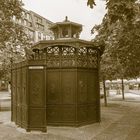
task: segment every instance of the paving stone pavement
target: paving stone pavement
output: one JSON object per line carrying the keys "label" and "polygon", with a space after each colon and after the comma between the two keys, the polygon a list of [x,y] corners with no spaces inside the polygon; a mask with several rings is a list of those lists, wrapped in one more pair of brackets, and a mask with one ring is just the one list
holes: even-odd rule
{"label": "paving stone pavement", "polygon": [[10,111],[0,112],[0,140],[140,140],[140,100],[135,99],[135,97],[131,98],[129,98],[124,101],[123,101],[119,98],[116,99],[118,100],[114,100],[114,98],[110,98],[108,101],[108,107],[104,107],[103,103],[101,103],[101,122],[90,125],[85,126],[76,128],[70,127],[50,127],[50,126],[46,129],[48,129],[47,133],[37,132],[27,132],[23,129],[17,127],[14,123],[10,122]]}

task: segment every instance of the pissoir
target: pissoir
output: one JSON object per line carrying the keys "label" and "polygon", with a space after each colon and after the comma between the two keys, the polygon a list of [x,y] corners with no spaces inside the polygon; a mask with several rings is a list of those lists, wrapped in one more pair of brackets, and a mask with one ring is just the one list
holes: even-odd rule
{"label": "pissoir", "polygon": [[37,130],[46,131],[47,125],[60,126],[78,126],[85,125],[100,121],[100,105],[99,82],[99,62],[102,51],[99,46],[95,46],[93,42],[79,39],[79,35],[82,30],[82,25],[77,23],[71,22],[67,19],[63,22],[58,22],[50,28],[54,33],[55,40],[47,40],[41,41],[34,45],[32,48],[33,53],[27,57],[27,60],[13,65],[12,70],[12,120],[19,126],[26,129],[28,131],[33,130]]}

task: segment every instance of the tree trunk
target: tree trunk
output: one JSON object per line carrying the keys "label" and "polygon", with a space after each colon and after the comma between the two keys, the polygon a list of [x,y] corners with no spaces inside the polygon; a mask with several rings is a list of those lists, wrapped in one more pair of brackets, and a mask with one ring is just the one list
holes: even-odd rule
{"label": "tree trunk", "polygon": [[122,79],[122,99],[125,100],[124,93],[124,81],[122,77],[121,81]]}
{"label": "tree trunk", "polygon": [[105,106],[107,106],[107,102],[106,89],[105,78],[103,78],[103,83],[104,95],[104,102]]}

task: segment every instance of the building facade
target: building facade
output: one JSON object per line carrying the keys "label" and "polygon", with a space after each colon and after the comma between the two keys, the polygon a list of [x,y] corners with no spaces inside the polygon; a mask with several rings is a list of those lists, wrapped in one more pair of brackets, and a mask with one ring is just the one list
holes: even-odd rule
{"label": "building facade", "polygon": [[21,19],[15,19],[14,17],[15,22],[19,24],[24,26],[25,27],[25,31],[31,40],[32,43],[35,43],[41,40],[52,40],[54,38],[53,35],[52,31],[48,28],[50,28],[50,26],[54,23],[36,13],[32,11],[29,11],[25,9],[23,9],[23,18]]}

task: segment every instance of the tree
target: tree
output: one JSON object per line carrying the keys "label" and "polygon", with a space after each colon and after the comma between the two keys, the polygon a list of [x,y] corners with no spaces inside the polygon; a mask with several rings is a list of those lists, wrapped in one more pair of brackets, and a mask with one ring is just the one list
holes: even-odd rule
{"label": "tree", "polygon": [[[101,66],[102,75],[107,79],[112,78],[121,78],[123,84],[123,78],[132,78],[136,77],[140,75],[140,23],[140,4],[138,1],[134,0],[127,0],[129,1],[123,0],[122,1],[116,0],[107,0],[107,8],[108,10],[101,24],[99,25],[94,26],[93,30],[92,28],[92,33],[96,32],[97,30],[98,34],[95,39],[95,41],[99,43],[104,42],[105,46],[105,52],[102,57]],[[122,88],[122,92],[124,92],[123,89],[123,85]],[[111,76],[109,75],[113,75],[113,77]]]}
{"label": "tree", "polygon": [[[22,59],[23,48],[27,45],[29,44],[29,40],[27,35],[26,34],[24,30],[24,27],[18,24],[14,21],[15,17],[17,19],[22,19],[22,15],[23,9],[22,10],[23,3],[19,0],[0,0],[0,50],[1,64],[2,66],[5,65],[4,67],[10,68],[11,62],[14,61],[18,60],[19,62],[19,58]],[[3,62],[7,61],[6,62],[6,63]],[[12,59],[12,61],[10,60]]]}
{"label": "tree", "polygon": [[21,1],[17,0],[1,0],[0,3],[0,35],[1,33],[0,40],[0,49],[5,48],[5,47],[7,44],[8,43],[13,43],[17,45],[19,45],[24,44],[27,38],[25,32],[24,33],[24,28],[18,24],[15,23],[13,19],[14,19],[15,16],[17,20],[18,19],[22,18],[22,5],[23,5]]}

